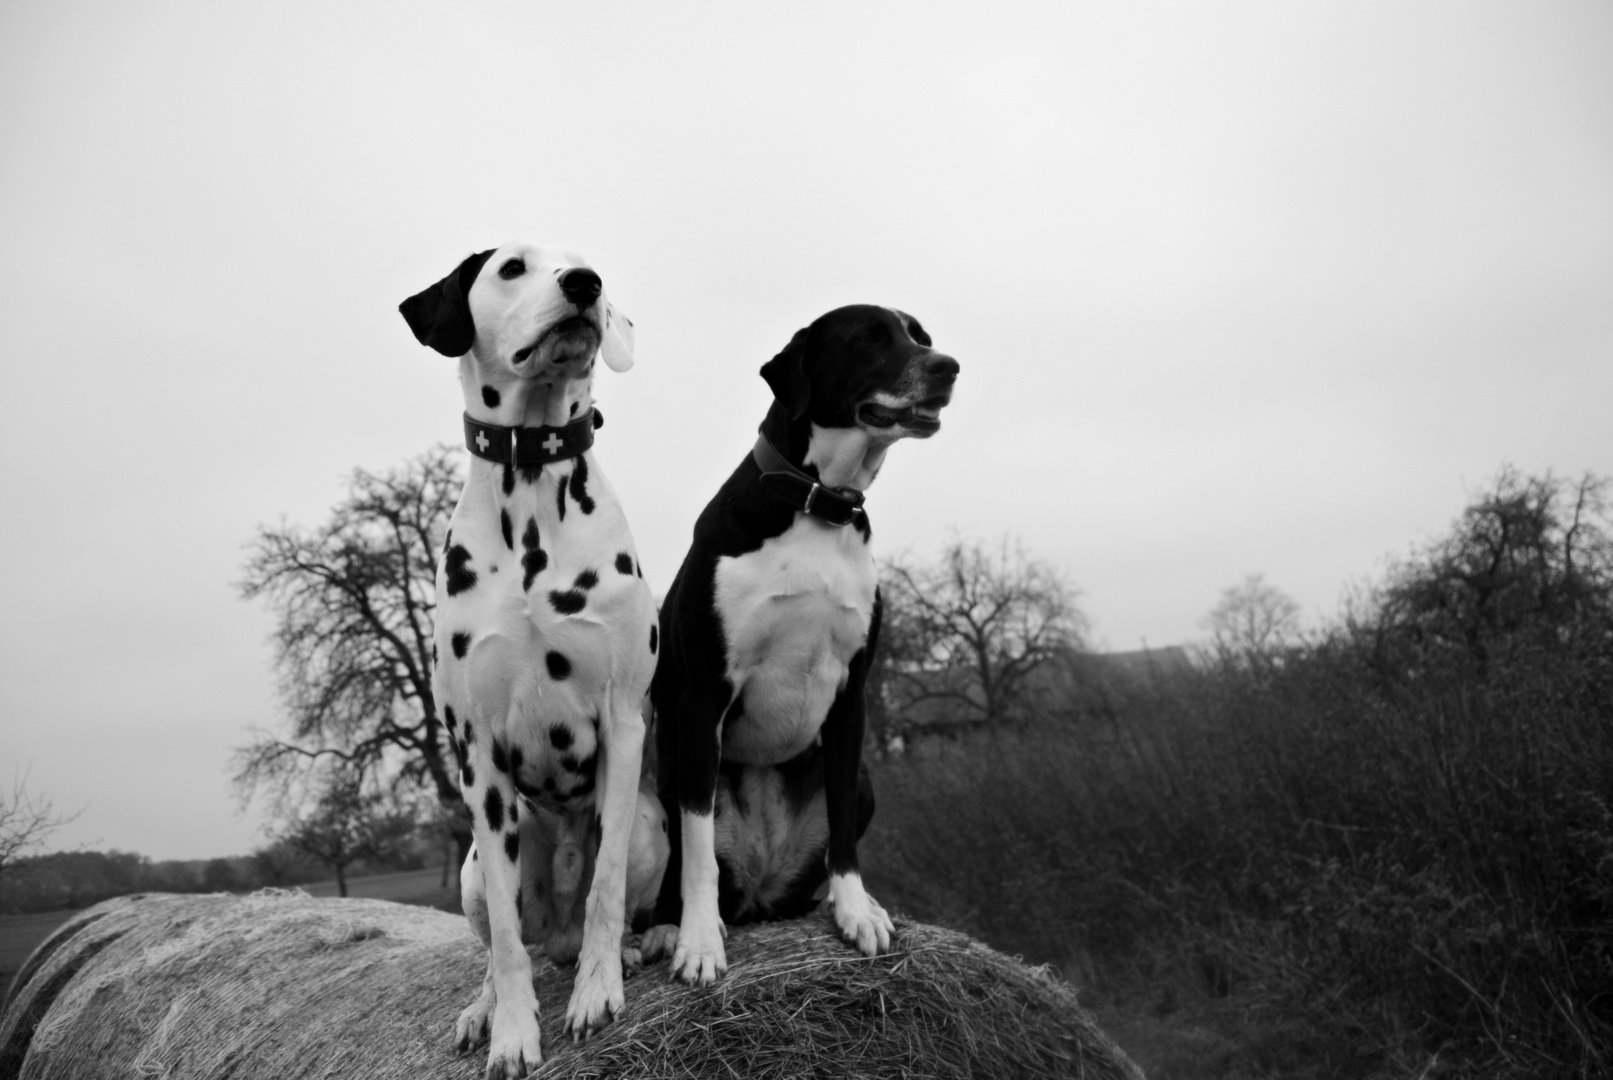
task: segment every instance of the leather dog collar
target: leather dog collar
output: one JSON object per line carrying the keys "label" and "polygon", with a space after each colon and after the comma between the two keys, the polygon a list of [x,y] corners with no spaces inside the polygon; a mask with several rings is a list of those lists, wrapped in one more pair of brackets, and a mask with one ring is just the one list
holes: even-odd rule
{"label": "leather dog collar", "polygon": [[762,473],[761,482],[765,490],[794,508],[835,526],[846,526],[863,513],[864,493],[851,488],[828,488],[791,463],[762,434],[754,447],[753,455]]}
{"label": "leather dog collar", "polygon": [[604,425],[602,416],[597,408],[563,426],[509,427],[483,423],[465,413],[464,424],[467,449],[475,456],[492,462],[514,466],[539,466],[580,456],[593,445],[595,429]]}

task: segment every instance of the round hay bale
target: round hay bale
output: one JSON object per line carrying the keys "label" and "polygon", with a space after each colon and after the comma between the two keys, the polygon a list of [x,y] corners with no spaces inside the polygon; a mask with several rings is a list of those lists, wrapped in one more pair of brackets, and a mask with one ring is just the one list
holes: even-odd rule
{"label": "round hay bale", "polygon": [[[313,899],[299,892],[267,891],[244,897],[149,894],[108,901],[73,918],[37,949],[15,980],[0,1020],[0,1077],[151,1078],[481,1078],[486,1047],[458,1056],[451,1047],[452,1022],[479,991],[486,957],[462,917],[374,900]],[[668,982],[664,962],[627,980],[625,1013],[602,1034],[577,1047],[560,1034],[573,976],[540,959],[534,961],[546,1060],[534,1075],[545,1077],[905,1077],[920,1076],[1141,1078],[1142,1074],[1091,1022],[1068,985],[956,933],[901,920],[893,953],[866,959],[837,941],[821,918],[733,930],[728,943],[729,973],[717,986],[699,991]]]}

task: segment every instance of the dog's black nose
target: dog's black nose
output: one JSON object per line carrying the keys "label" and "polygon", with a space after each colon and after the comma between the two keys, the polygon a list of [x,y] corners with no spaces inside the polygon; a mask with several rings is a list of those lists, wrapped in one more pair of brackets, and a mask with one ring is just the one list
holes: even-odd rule
{"label": "dog's black nose", "polygon": [[587,309],[595,303],[602,291],[602,281],[599,275],[591,269],[581,268],[571,268],[559,275],[559,285],[566,298],[580,309]]}
{"label": "dog's black nose", "polygon": [[940,354],[936,354],[927,360],[924,365],[926,372],[936,380],[949,383],[955,381],[961,367],[953,358]]}

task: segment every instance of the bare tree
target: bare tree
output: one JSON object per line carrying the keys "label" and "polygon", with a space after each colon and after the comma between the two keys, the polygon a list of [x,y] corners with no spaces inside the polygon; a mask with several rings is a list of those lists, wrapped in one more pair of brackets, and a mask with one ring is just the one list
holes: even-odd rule
{"label": "bare tree", "polygon": [[1296,643],[1300,635],[1300,605],[1281,589],[1266,582],[1262,574],[1255,573],[1223,591],[1217,603],[1203,621],[1203,626],[1211,632],[1211,648],[1220,659],[1244,663],[1268,663],[1274,660],[1284,648]]}
{"label": "bare tree", "polygon": [[1056,568],[1029,555],[1018,541],[1003,537],[994,547],[975,540],[953,539],[935,564],[922,566],[901,555],[886,561],[882,575],[884,622],[870,697],[877,696],[875,716],[883,709],[909,715],[928,702],[962,719],[990,723],[1021,717],[1035,705],[1032,674],[1040,665],[1080,645],[1085,624],[1076,602],[1076,591]]}
{"label": "bare tree", "polygon": [[240,587],[243,598],[267,598],[278,617],[273,639],[280,694],[286,706],[290,729],[283,736],[260,731],[253,742],[237,751],[235,781],[244,799],[265,788],[283,814],[293,808],[316,772],[337,762],[352,778],[383,777],[401,786],[429,790],[458,825],[461,856],[469,849],[470,831],[431,686],[436,558],[462,484],[457,452],[440,446],[386,473],[354,472],[347,495],[320,527],[310,530],[287,524],[261,528],[251,545]]}
{"label": "bare tree", "polygon": [[82,811],[66,815],[58,814],[50,798],[28,791],[28,771],[14,774],[10,795],[0,796],[0,874],[20,860],[36,853],[55,830],[77,818]]}
{"label": "bare tree", "polygon": [[1609,479],[1588,473],[1573,482],[1550,475],[1528,477],[1507,466],[1463,512],[1446,535],[1392,569],[1372,608],[1357,616],[1358,628],[1371,627],[1380,660],[1400,669],[1447,661],[1468,664],[1482,678],[1495,654],[1523,649],[1550,655],[1581,653],[1603,662],[1613,644],[1613,511],[1609,499]]}
{"label": "bare tree", "polygon": [[324,785],[311,807],[291,818],[280,837],[282,842],[327,864],[336,875],[340,896],[348,896],[347,869],[361,859],[384,859],[394,854],[416,828],[416,818],[409,809],[397,806],[378,791],[366,791],[361,780],[342,768],[333,768],[324,777]]}

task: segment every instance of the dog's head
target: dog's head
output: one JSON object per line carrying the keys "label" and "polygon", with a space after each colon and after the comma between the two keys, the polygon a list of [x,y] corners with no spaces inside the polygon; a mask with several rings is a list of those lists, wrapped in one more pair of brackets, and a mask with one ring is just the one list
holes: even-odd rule
{"label": "dog's head", "polygon": [[872,305],[854,305],[833,310],[796,333],[785,349],[760,369],[778,403],[793,422],[805,417],[821,429],[859,428],[880,443],[904,437],[926,438],[940,429],[940,410],[949,403],[960,365],[953,358],[934,349],[929,336],[915,318],[898,310]]}
{"label": "dog's head", "polygon": [[399,309],[419,342],[453,358],[470,354],[482,369],[513,378],[558,381],[586,374],[598,353],[612,370],[625,371],[633,364],[633,324],[607,300],[601,278],[581,257],[565,249],[517,242],[470,256],[443,279],[403,301]]}

